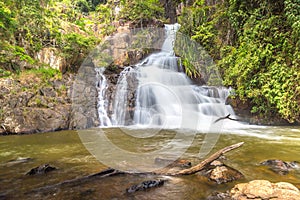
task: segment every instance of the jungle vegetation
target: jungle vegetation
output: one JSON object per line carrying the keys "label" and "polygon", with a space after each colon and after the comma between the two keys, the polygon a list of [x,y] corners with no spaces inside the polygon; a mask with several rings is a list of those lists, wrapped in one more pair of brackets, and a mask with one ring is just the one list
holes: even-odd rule
{"label": "jungle vegetation", "polygon": [[246,101],[249,100],[252,105],[252,113],[256,113],[264,117],[278,116],[291,122],[300,121],[300,10],[300,0],[226,0],[222,1],[202,0],[195,0],[192,6],[185,7],[179,19],[179,23],[183,25],[181,31],[202,45],[214,59],[221,73],[224,80],[224,85],[234,87],[236,98]]}
{"label": "jungle vegetation", "polygon": [[[180,32],[200,44],[209,54],[213,59],[222,75],[224,85],[232,87],[235,92],[233,97],[245,101],[250,101],[252,106],[252,113],[267,117],[279,117],[292,123],[300,120],[300,0],[222,0],[218,1],[212,0],[172,0],[175,5],[182,5],[177,21],[181,24]],[[35,56],[37,52],[46,47],[58,49],[60,54],[66,58],[68,64],[67,71],[75,72],[85,55],[107,35],[112,34],[116,29],[114,22],[119,20],[136,21],[151,19],[156,19],[167,22],[165,18],[165,11],[162,4],[169,0],[122,0],[118,1],[106,0],[1,0],[0,4],[0,76],[8,76],[23,70],[40,67],[44,67]],[[201,72],[187,57],[184,61],[187,74],[192,77],[200,76]],[[116,2],[121,7],[120,12],[115,14]]]}

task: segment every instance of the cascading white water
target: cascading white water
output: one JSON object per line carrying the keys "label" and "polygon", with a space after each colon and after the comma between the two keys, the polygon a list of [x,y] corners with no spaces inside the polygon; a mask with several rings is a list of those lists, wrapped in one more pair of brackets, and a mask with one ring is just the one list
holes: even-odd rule
{"label": "cascading white water", "polygon": [[145,127],[174,128],[184,128],[202,130],[207,131],[216,120],[229,114],[234,115],[232,108],[228,105],[224,105],[229,91],[225,88],[192,85],[192,82],[183,71],[179,58],[175,56],[173,50],[176,33],[180,26],[176,24],[174,25],[166,25],[166,38],[164,43],[160,52],[152,54],[138,64],[134,68],[128,67],[121,73],[119,78],[113,105],[113,114],[111,118],[113,126],[122,126],[127,125],[125,119],[128,112],[128,95],[127,76],[130,72],[134,71],[138,80],[138,86],[136,92],[136,98],[133,121],[133,125]]}
{"label": "cascading white water", "polygon": [[182,70],[181,66],[178,63],[178,59],[174,54],[173,49],[176,33],[179,27],[178,23],[177,25],[166,25],[166,32],[167,37],[163,45],[161,52],[151,55],[138,65],[136,69],[139,82],[137,93],[136,105],[134,117],[134,121],[136,125],[170,128],[182,128],[207,130],[214,121],[219,118],[234,113],[230,106],[225,106],[225,101],[228,95],[228,89],[222,88],[203,86],[195,86]]}
{"label": "cascading white water", "polygon": [[133,69],[130,67],[126,67],[120,74],[117,84],[116,92],[113,106],[113,110],[112,121],[113,125],[125,125],[125,120],[127,109],[128,102],[127,99],[128,84],[127,81],[127,74]]}
{"label": "cascading white water", "polygon": [[107,87],[107,82],[106,78],[103,73],[105,69],[106,68],[95,68],[97,78],[96,76],[97,83],[96,86],[98,93],[98,103],[97,108],[98,106],[98,112],[100,124],[100,126],[111,126],[112,124],[107,114],[108,102],[106,99],[106,92],[108,85]]}

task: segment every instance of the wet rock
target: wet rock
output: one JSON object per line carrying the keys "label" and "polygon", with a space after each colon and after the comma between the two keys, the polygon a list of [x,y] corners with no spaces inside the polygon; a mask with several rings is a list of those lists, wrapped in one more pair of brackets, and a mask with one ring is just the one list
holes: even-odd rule
{"label": "wet rock", "polygon": [[248,183],[244,183],[238,184],[230,191],[230,195],[233,200],[246,200],[250,199],[265,200],[269,199],[276,200],[296,200],[300,199],[300,193],[298,189],[293,185],[289,183],[284,182],[272,183],[270,181],[264,180],[253,180],[255,181],[251,181]]}
{"label": "wet rock", "polygon": [[129,74],[128,72],[127,79],[127,85],[128,83],[127,90],[127,103],[128,101],[127,107],[127,111],[125,117],[125,123],[126,125],[130,125],[133,124],[134,112],[135,108],[136,96],[137,95],[136,93],[138,85],[138,81],[136,72],[133,70],[131,70]]}
{"label": "wet rock", "polygon": [[216,161],[212,162],[208,168],[208,169],[205,170],[204,175],[209,178],[209,180],[216,182],[217,184],[221,184],[225,183],[230,182],[244,178],[243,174],[241,173],[237,170],[223,164],[223,163],[219,161]]}
{"label": "wet rock", "polygon": [[99,124],[98,114],[97,107],[97,99],[98,97],[96,85],[96,72],[94,68],[86,65],[87,66],[82,66],[78,72],[76,79],[73,84],[72,97],[72,107],[70,125],[70,129],[83,129],[98,126]]}
{"label": "wet rock", "polygon": [[221,193],[223,192],[215,192],[206,198],[208,200],[231,200],[230,194],[228,190],[227,192]]}
{"label": "wet rock", "polygon": [[56,170],[58,168],[48,165],[50,164],[44,164],[32,169],[28,172],[27,171],[26,175],[34,175],[41,174],[45,174],[52,171]]}
{"label": "wet rock", "polygon": [[243,176],[240,172],[234,169],[227,166],[217,166],[217,167],[211,170],[210,172],[209,179],[216,182],[216,183],[220,184],[230,182],[241,179]]}
{"label": "wet rock", "polygon": [[131,186],[131,187],[126,189],[127,194],[128,193],[132,193],[134,192],[146,190],[154,187],[158,187],[163,185],[165,181],[166,180],[149,180],[145,181],[139,184]]}
{"label": "wet rock", "polygon": [[239,172],[239,171],[228,166],[224,164],[220,161],[219,160],[215,160],[204,170],[203,170],[202,174],[208,178],[210,178],[208,179],[217,183],[217,184],[221,184],[225,183],[230,182],[244,178],[243,174]]}
{"label": "wet rock", "polygon": [[284,175],[288,174],[290,170],[298,169],[299,167],[299,163],[296,161],[288,162],[280,160],[274,159],[276,160],[267,160],[260,163],[260,165],[264,165],[267,166],[273,171],[279,174]]}

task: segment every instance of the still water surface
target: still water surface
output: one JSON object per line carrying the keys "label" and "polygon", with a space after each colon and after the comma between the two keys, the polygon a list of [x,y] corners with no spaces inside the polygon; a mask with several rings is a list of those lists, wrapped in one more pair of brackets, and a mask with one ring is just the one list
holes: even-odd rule
{"label": "still water surface", "polygon": [[[121,175],[99,179],[95,178],[80,184],[66,185],[40,190],[35,189],[98,172],[107,168],[93,157],[85,147],[76,131],[66,131],[29,135],[0,137],[0,199],[125,199],[204,199],[214,191],[225,191],[233,187],[236,183],[259,179],[266,179],[273,182],[286,181],[295,184],[299,189],[300,185],[300,170],[295,170],[286,175],[278,175],[264,166],[258,166],[260,162],[269,159],[279,159],[287,161],[300,161],[300,127],[278,127],[246,126],[226,133],[222,133],[212,151],[212,153],[226,146],[240,142],[246,142],[242,147],[226,154],[226,164],[240,171],[245,175],[245,179],[224,185],[218,185],[197,174],[183,177],[152,177],[148,175]],[[113,142],[121,148],[136,149],[143,151],[151,151],[162,147],[177,134],[185,132],[183,130],[160,130],[158,136],[148,140],[138,139],[124,134],[124,130],[117,128],[108,128],[103,131]],[[167,179],[166,183],[161,187],[145,191],[141,191],[131,194],[126,194],[126,188],[146,180],[158,178]],[[182,158],[190,160],[194,165],[201,160],[198,156],[199,149],[206,135],[197,132],[192,144]],[[25,175],[30,169],[45,163],[55,166],[58,170],[42,175],[31,176]],[[23,163],[9,161],[22,158],[31,158],[33,159]],[[139,131],[143,133],[143,130],[134,130],[135,134]]]}

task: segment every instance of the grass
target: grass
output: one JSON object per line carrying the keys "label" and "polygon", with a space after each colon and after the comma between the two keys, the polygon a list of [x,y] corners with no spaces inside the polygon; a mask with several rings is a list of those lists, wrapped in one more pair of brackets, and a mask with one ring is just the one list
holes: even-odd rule
{"label": "grass", "polygon": [[62,78],[62,73],[58,70],[55,69],[42,67],[43,68],[25,70],[18,73],[16,78],[22,83],[32,84],[49,83],[47,82],[53,78],[61,80]]}

